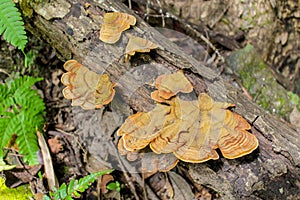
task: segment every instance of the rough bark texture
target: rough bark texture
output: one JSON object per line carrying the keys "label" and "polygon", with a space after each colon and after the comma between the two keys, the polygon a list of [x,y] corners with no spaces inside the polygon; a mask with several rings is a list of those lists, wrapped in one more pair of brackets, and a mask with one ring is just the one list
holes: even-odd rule
{"label": "rough bark texture", "polygon": [[[223,158],[217,161],[212,161],[201,164],[187,164],[190,175],[195,182],[212,189],[224,199],[300,199],[299,193],[300,189],[300,147],[299,134],[285,122],[267,113],[226,82],[212,70],[188,55],[139,18],[137,17],[137,25],[126,32],[144,37],[160,45],[160,49],[156,50],[153,57],[145,58],[144,63],[149,62],[153,66],[164,66],[165,70],[173,71],[177,69],[184,69],[187,73],[195,88],[197,94],[204,91],[210,94],[214,100],[231,102],[236,104],[235,111],[247,119],[252,126],[252,132],[258,139],[260,144],[258,149],[250,155],[238,159],[228,160]],[[27,29],[37,36],[45,40],[53,46],[63,61],[74,58],[97,73],[105,71],[111,76],[113,81],[118,83],[116,90],[117,95],[111,106],[112,113],[105,110],[83,111],[77,108],[74,109],[74,123],[78,128],[80,137],[85,140],[84,142],[90,152],[100,159],[108,155],[100,155],[96,146],[113,144],[109,141],[116,129],[130,113],[131,109],[142,111],[149,110],[153,104],[149,97],[150,92],[148,84],[137,85],[138,76],[145,77],[147,73],[152,81],[158,74],[164,72],[157,68],[151,68],[156,70],[152,71],[146,67],[142,67],[145,71],[135,71],[135,67],[124,63],[123,54],[128,38],[124,33],[120,41],[114,45],[105,44],[98,39],[103,14],[108,11],[118,11],[136,15],[119,1],[108,0],[101,3],[94,1],[83,1],[70,0],[66,1],[50,1],[54,8],[52,12],[48,10],[41,12],[41,5],[33,5],[33,14],[26,18]],[[104,126],[106,137],[95,139]],[[116,123],[108,122],[107,126],[103,125],[104,118],[111,118]],[[117,150],[111,146],[107,149],[111,152]],[[49,4],[43,3],[43,7],[49,9]],[[153,198],[148,191],[149,199]],[[62,12],[57,10],[63,6]],[[141,72],[146,73],[141,76]],[[137,182],[141,181],[137,177]]]}
{"label": "rough bark texture", "polygon": [[[208,33],[211,40],[222,44],[223,41],[218,39],[218,35],[223,35],[230,37],[244,36],[247,42],[259,49],[264,60],[277,71],[286,72],[278,74],[276,78],[280,81],[282,85],[290,90],[294,90],[295,93],[299,94],[298,86],[297,82],[299,75],[300,64],[299,57],[300,38],[299,1],[295,0],[278,1],[274,0],[271,1],[267,0],[243,1],[235,0],[226,1],[222,0],[189,0],[185,1],[177,0],[165,0],[165,5],[162,6],[164,9],[191,23],[204,27],[209,27]],[[233,46],[227,45],[227,48],[236,48]],[[213,34],[209,33],[213,29]]]}

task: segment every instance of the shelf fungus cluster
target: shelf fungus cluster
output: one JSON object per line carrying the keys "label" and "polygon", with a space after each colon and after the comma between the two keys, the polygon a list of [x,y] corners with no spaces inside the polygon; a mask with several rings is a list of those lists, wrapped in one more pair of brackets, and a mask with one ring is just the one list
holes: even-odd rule
{"label": "shelf fungus cluster", "polygon": [[[211,159],[215,160],[220,157],[215,149],[219,149],[222,154],[225,158],[232,159],[240,157],[250,153],[258,147],[258,141],[256,137],[248,131],[251,127],[246,120],[239,115],[230,111],[228,108],[236,105],[230,103],[216,102],[208,95],[204,93],[200,93],[197,100],[193,100],[189,101],[180,99],[177,93],[189,93],[193,91],[193,86],[185,76],[182,69],[172,74],[162,75],[157,78],[155,86],[158,89],[151,93],[151,97],[156,103],[154,109],[148,112],[138,112],[128,117],[118,131],[116,135],[121,136],[118,145],[118,149],[121,155],[126,155],[127,159],[131,161],[139,160],[141,164],[139,169],[143,174],[148,173],[152,174],[158,171],[168,171],[177,165],[178,160],[194,163],[200,163]],[[111,102],[115,93],[115,84],[111,82],[109,76],[106,74],[99,75],[92,71],[75,60],[69,60],[64,64],[64,68],[69,72],[63,74],[61,81],[66,87],[63,91],[64,98],[72,99],[72,106],[80,106],[84,109],[92,109],[99,108]],[[116,42],[120,39],[122,32],[136,24],[136,18],[127,13],[105,13],[103,26],[100,31],[100,39],[104,42],[112,44]],[[159,46],[150,41],[137,37],[128,35],[129,41],[125,50],[125,62],[136,52],[147,52]]]}
{"label": "shelf fungus cluster", "polygon": [[91,109],[100,108],[105,105],[111,102],[114,96],[115,92],[114,88],[115,84],[111,82],[108,75],[106,74],[99,75],[81,64],[75,60],[68,60],[64,65],[64,69],[69,72],[62,74],[61,82],[66,86],[63,90],[63,94],[66,99],[72,99],[72,106],[80,106],[84,109],[88,110]]}
{"label": "shelf fungus cluster", "polygon": [[[104,42],[106,43],[113,44],[117,42],[120,38],[123,32],[136,24],[136,18],[133,16],[126,13],[115,12],[112,12],[104,14],[103,20],[103,24],[100,30],[100,34],[99,39]],[[154,43],[150,41],[140,37],[133,36],[129,34],[128,35],[129,40],[125,49],[125,61],[128,62],[130,58],[130,56],[132,56],[137,52],[145,53],[146,52],[151,52],[149,51],[156,48],[159,46]]]}
{"label": "shelf fungus cluster", "polygon": [[240,157],[250,153],[258,147],[258,141],[256,137],[248,131],[251,127],[241,116],[226,109],[235,105],[230,103],[216,102],[208,95],[204,93],[199,94],[198,100],[188,101],[180,99],[176,94],[179,92],[189,93],[194,89],[181,71],[169,75],[163,75],[157,78],[156,83],[157,90],[151,94],[152,98],[157,102],[155,108],[147,113],[143,112],[139,112],[128,117],[118,131],[118,136],[121,136],[120,142],[126,151],[133,152],[143,149],[149,145],[150,149],[155,153],[159,155],[172,153],[180,160],[193,163],[200,163],[211,159],[215,160],[220,157],[215,149],[219,149],[225,158],[232,159]]}
{"label": "shelf fungus cluster", "polygon": [[122,32],[130,28],[130,26],[134,26],[136,23],[136,18],[133,16],[126,13],[115,12],[112,12],[104,14],[103,20],[103,24],[100,31],[100,35],[99,39],[104,42],[106,43],[113,44],[117,42],[120,39]]}

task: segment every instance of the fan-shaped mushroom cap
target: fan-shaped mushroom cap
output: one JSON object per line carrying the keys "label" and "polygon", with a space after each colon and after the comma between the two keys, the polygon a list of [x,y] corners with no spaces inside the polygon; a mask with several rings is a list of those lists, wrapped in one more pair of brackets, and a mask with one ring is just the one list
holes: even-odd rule
{"label": "fan-shaped mushroom cap", "polygon": [[135,17],[126,13],[115,12],[112,12],[104,14],[103,22],[102,26],[100,30],[100,35],[99,39],[104,42],[106,43],[113,44],[117,42],[120,39],[122,32],[130,28],[130,25],[135,25],[136,21]]}
{"label": "fan-shaped mushroom cap", "polygon": [[150,41],[139,37],[134,37],[136,36],[129,35],[129,40],[125,50],[126,56],[126,62],[128,61],[130,56],[133,56],[136,52],[140,52],[142,53],[146,52],[150,52],[150,50],[155,49],[159,46],[158,45]]}
{"label": "fan-shaped mushroom cap", "polygon": [[151,94],[151,98],[159,102],[162,102],[162,99],[169,99],[173,96],[180,92],[185,93],[189,93],[193,91],[193,86],[185,76],[182,70],[178,70],[177,72],[170,74],[165,75],[161,75],[157,77],[155,87],[156,85],[157,91],[155,91]]}
{"label": "fan-shaped mushroom cap", "polygon": [[72,99],[72,106],[80,106],[84,109],[91,109],[100,108],[105,105],[111,102],[114,96],[115,92],[114,87],[116,85],[109,81],[109,76],[106,74],[99,75],[91,71],[86,67],[81,64],[75,60],[69,60],[64,64],[64,68],[69,72],[63,74],[61,80],[63,84],[68,87],[63,89],[63,94],[66,99]]}

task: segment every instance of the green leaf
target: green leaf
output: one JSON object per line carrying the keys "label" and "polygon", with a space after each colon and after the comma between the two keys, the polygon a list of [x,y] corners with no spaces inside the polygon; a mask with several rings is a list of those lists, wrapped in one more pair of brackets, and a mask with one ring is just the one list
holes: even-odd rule
{"label": "green leaf", "polygon": [[16,167],[16,165],[7,165],[4,161],[0,159],[0,172],[1,172],[5,170],[10,170]]}
{"label": "green leaf", "polygon": [[45,107],[44,102],[38,94],[36,90],[31,89],[32,85],[39,81],[43,79],[39,78],[35,78],[27,76],[23,76],[25,77],[20,77],[13,80],[7,80],[5,85],[0,85],[0,133],[0,159],[3,159],[3,152],[1,149],[7,146],[10,139],[13,134],[17,135],[16,143],[19,148],[19,153],[24,155],[24,161],[29,163],[29,165],[33,165],[38,164],[37,152],[39,148],[37,140],[36,131],[38,129],[42,129],[44,123]]}
{"label": "green leaf", "polygon": [[55,188],[53,193],[50,193],[51,197],[52,197],[55,199],[71,200],[73,195],[75,197],[80,197],[80,193],[84,192],[87,188],[89,188],[92,183],[99,177],[105,174],[111,173],[114,170],[104,170],[104,171],[93,173],[82,178],[78,180],[71,180],[68,186],[64,183],[59,187],[61,188]]}
{"label": "green leaf", "polygon": [[78,182],[78,180],[73,180],[75,179],[71,180],[68,186],[68,191],[67,192],[68,194],[72,194],[73,192],[74,186],[76,186]]}
{"label": "green leaf", "polygon": [[106,188],[110,190],[115,190],[117,187],[116,183],[114,182],[109,183],[106,187]]}
{"label": "green leaf", "polygon": [[67,191],[67,186],[64,182],[60,187],[59,192],[61,198],[64,199],[68,196]]}
{"label": "green leaf", "polygon": [[79,198],[81,196],[79,192],[75,191],[73,191],[72,195],[76,197],[77,198]]}
{"label": "green leaf", "polygon": [[6,40],[13,45],[17,47],[24,52],[25,45],[27,44],[27,38],[25,30],[23,21],[22,20],[21,15],[17,8],[16,8],[14,3],[10,0],[0,0],[0,36],[4,31],[4,39]]}
{"label": "green leaf", "polygon": [[76,191],[84,192],[98,177],[108,173],[112,172],[112,170],[104,170],[104,171],[93,173],[83,178],[79,179],[78,184],[75,188]]}
{"label": "green leaf", "polygon": [[30,190],[30,188],[29,184],[24,185],[16,187],[17,188],[10,188],[6,187],[5,183],[5,179],[4,178],[0,176],[0,199],[11,200],[25,200],[32,199],[33,196]]}
{"label": "green leaf", "polygon": [[121,189],[121,187],[119,187],[115,190],[120,193]]}
{"label": "green leaf", "polygon": [[290,102],[295,105],[299,105],[300,101],[300,99],[298,95],[293,93],[293,92],[288,91],[290,92],[287,93],[290,99]]}
{"label": "green leaf", "polygon": [[43,200],[51,200],[51,198],[49,196],[45,195],[43,195]]}
{"label": "green leaf", "polygon": [[73,200],[73,198],[69,196],[68,196],[64,199],[69,200]]}
{"label": "green leaf", "polygon": [[54,192],[49,194],[51,195],[50,196],[56,200],[60,200],[61,198],[60,197],[60,193],[59,189],[55,188],[54,187]]}
{"label": "green leaf", "polygon": [[107,185],[106,188],[110,190],[116,190],[118,192],[122,191],[121,190],[120,184],[117,180],[116,182],[112,182]]}
{"label": "green leaf", "polygon": [[[3,153],[2,148],[7,146],[9,142],[11,137],[13,134],[13,132],[6,131],[9,129],[11,125],[15,126],[15,125],[10,123],[10,118],[0,118],[0,148],[1,148],[0,151],[0,159],[3,159]],[[1,116],[1,112],[0,114]]]}

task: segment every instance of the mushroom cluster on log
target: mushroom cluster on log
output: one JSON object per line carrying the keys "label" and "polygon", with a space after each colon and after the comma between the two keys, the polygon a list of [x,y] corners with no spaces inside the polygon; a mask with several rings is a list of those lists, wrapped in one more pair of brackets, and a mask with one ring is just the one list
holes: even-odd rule
{"label": "mushroom cluster on log", "polygon": [[[147,112],[153,107],[153,102],[150,97],[149,83],[162,74],[164,70],[170,71],[185,70],[194,87],[195,91],[198,95],[203,92],[208,93],[215,101],[224,102],[233,102],[236,106],[235,112],[244,117],[251,125],[251,133],[257,137],[259,144],[258,149],[248,155],[238,159],[230,160],[223,158],[219,160],[198,164],[188,164],[184,165],[193,181],[214,191],[224,199],[292,199],[299,198],[300,184],[300,148],[299,133],[287,123],[268,113],[245,97],[242,93],[230,85],[211,69],[207,67],[192,57],[188,55],[181,49],[140,18],[120,1],[107,0],[103,1],[54,0],[50,3],[30,2],[32,13],[25,17],[27,29],[37,36],[45,40],[57,51],[57,55],[64,61],[75,59],[91,70],[99,74],[104,72],[110,76],[113,83],[117,83],[115,98],[111,104],[111,109],[114,114],[111,118],[114,123],[105,132],[106,137],[99,138],[103,119],[110,116],[110,113],[98,113],[110,111],[104,110],[84,111],[74,107],[74,123],[78,129],[78,133],[91,154],[102,159],[109,157],[102,152],[97,152],[100,143],[104,141],[111,153],[115,147],[108,146],[112,143],[110,137],[123,122],[125,118],[132,114],[131,110]],[[126,31],[133,35],[145,38],[161,46],[153,52],[153,56],[140,60],[143,66],[139,67],[140,71],[123,60],[128,37],[124,33],[116,44],[106,44],[99,39],[99,33],[103,20],[104,13],[114,11],[127,13],[136,17],[136,27]],[[137,176],[136,181],[142,185],[143,181]],[[149,79],[145,82],[138,82],[145,77]],[[149,187],[146,187],[147,194],[151,194]]]}

